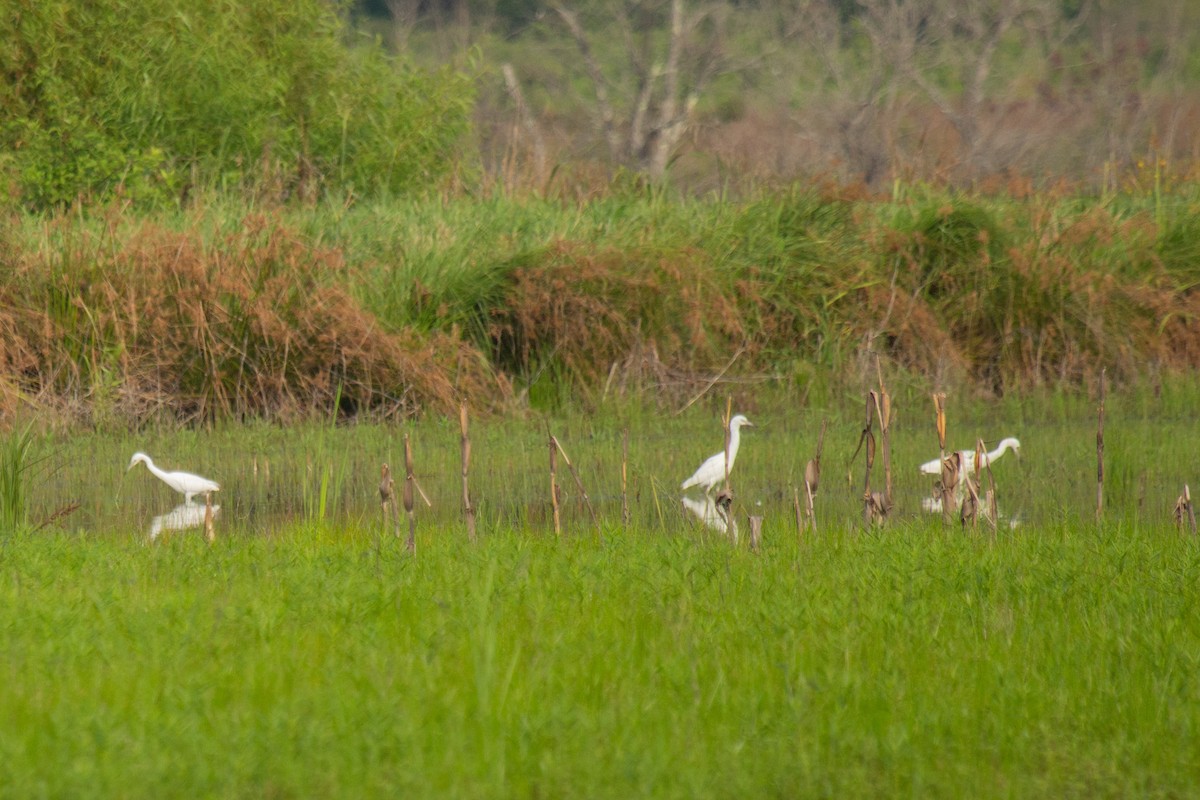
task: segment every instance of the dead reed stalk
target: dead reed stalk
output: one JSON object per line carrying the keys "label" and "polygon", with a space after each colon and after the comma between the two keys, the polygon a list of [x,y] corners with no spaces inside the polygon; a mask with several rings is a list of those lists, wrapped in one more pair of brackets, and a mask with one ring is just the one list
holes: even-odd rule
{"label": "dead reed stalk", "polygon": [[551,435],[550,439],[553,445],[557,449],[568,469],[582,498],[592,520],[596,528],[597,536],[601,533],[600,523],[581,480],[579,476],[567,454],[555,436]]}
{"label": "dead reed stalk", "polygon": [[415,537],[416,525],[414,491],[416,484],[412,451],[409,434],[404,434],[404,442],[405,464],[406,476],[403,497],[403,502],[409,525],[409,531],[406,545],[409,552],[415,555],[416,548]]}
{"label": "dead reed stalk", "polygon": [[750,535],[750,550],[755,553],[759,552],[761,544],[763,515],[749,515]]}
{"label": "dead reed stalk", "polygon": [[957,508],[956,489],[958,483],[961,464],[961,458],[958,452],[946,455],[946,425],[945,404],[946,396],[943,391],[932,395],[935,411],[935,422],[938,438],[941,467],[939,483],[936,488],[941,504],[944,522],[948,524],[952,519]]}
{"label": "dead reed stalk", "polygon": [[382,522],[385,531],[390,518],[395,536],[399,538],[399,527],[398,514],[396,513],[394,491],[394,479],[391,473],[389,464],[385,462],[381,467],[381,480],[379,486]]}
{"label": "dead reed stalk", "polygon": [[558,452],[557,443],[553,436],[549,436],[549,463],[550,495],[552,510],[554,532],[556,536],[561,535],[561,523],[557,479],[557,460]]}
{"label": "dead reed stalk", "polygon": [[1177,500],[1174,509],[1174,520],[1182,531],[1185,517],[1190,531],[1194,536],[1197,532],[1197,523],[1194,508],[1191,499],[1189,486],[1185,483],[1182,493]]}
{"label": "dead reed stalk", "polygon": [[886,506],[889,510],[893,505],[893,484],[892,475],[890,425],[892,414],[891,398],[883,378],[879,357],[876,354],[876,367],[879,386],[877,401],[877,409],[880,425],[881,451],[884,474],[884,497]]}
{"label": "dead reed stalk", "polygon": [[863,495],[864,509],[864,526],[869,528],[873,525],[884,521],[890,508],[884,495],[871,490],[871,477],[876,451],[876,443],[873,428],[875,418],[880,409],[878,393],[873,390],[868,392],[866,400],[866,415],[864,427],[852,461],[865,444],[865,454],[866,460]]}
{"label": "dead reed stalk", "polygon": [[475,511],[471,501],[469,489],[469,470],[471,451],[471,444],[469,436],[468,410],[464,402],[459,409],[460,426],[462,510],[466,524],[469,541],[475,542],[477,538]]}

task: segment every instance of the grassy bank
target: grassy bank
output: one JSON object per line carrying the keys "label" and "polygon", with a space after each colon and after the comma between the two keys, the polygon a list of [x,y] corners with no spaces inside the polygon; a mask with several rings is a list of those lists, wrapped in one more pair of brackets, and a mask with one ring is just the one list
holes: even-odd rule
{"label": "grassy bank", "polygon": [[998,394],[1044,386],[1085,387],[1103,365],[1117,382],[1195,368],[1200,352],[1196,322],[1195,193],[1187,186],[1168,196],[1134,188],[1126,195],[1087,198],[1065,193],[1023,197],[966,196],[909,188],[889,198],[851,197],[800,188],[737,201],[686,201],[631,189],[581,203],[539,198],[418,201],[255,210],[217,198],[178,215],[128,216],[118,206],[103,214],[11,218],[3,232],[8,279],[0,283],[5,349],[0,355],[3,407],[57,409],[69,420],[126,425],[166,417],[192,421],[216,418],[393,415],[453,410],[461,398],[479,409],[556,405],[569,398],[593,405],[615,395],[643,393],[682,403],[727,366],[726,377],[764,379],[786,396],[826,400],[860,384],[878,352],[894,379]]}
{"label": "grassy bank", "polygon": [[611,532],[605,539],[552,540],[515,533],[468,548],[440,529],[422,535],[416,560],[391,547],[376,555],[364,530],[295,528],[278,539],[229,538],[208,549],[196,536],[154,548],[108,537],[37,536],[8,540],[0,554],[0,626],[7,642],[0,663],[0,747],[8,793],[49,796],[396,796],[744,796],[1188,796],[1199,780],[1196,599],[1200,562],[1193,542],[1121,525],[1098,536],[1086,529],[1053,527],[990,542],[917,526],[884,537],[825,533],[798,545],[791,537],[772,542],[761,556],[682,538]]}

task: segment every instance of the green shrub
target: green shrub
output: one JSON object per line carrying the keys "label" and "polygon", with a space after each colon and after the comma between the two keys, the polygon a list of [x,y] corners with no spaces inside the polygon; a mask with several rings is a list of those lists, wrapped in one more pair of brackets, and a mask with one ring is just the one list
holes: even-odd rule
{"label": "green shrub", "polygon": [[275,0],[233,5],[212,0],[140,0],[134,4],[110,0],[82,3],[22,2],[16,14],[0,16],[0,70],[7,78],[0,87],[0,148],[9,154],[0,166],[27,208],[43,209],[85,198],[104,200],[117,194],[151,206],[178,199],[197,184],[251,189],[286,196],[332,189],[342,192],[403,192],[421,188],[452,173],[468,126],[470,90],[466,79],[448,71],[426,74],[389,59],[373,44],[347,49],[337,7],[321,0]]}

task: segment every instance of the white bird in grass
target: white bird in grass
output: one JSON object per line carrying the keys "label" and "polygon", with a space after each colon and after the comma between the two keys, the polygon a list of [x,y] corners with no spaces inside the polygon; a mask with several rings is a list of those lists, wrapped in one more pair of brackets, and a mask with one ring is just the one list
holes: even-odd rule
{"label": "white bird in grass", "polygon": [[[1000,441],[996,449],[984,454],[981,467],[985,467],[993,463],[1010,449],[1019,457],[1020,442],[1015,438],[1009,437]],[[975,449],[960,451],[961,465],[960,469],[965,472],[973,472],[975,467]],[[941,475],[941,459],[934,459],[921,465],[920,470],[923,474],[936,475]]]}
{"label": "white bird in grass", "polygon": [[[708,458],[696,471],[693,475],[682,483],[681,488],[685,490],[693,486],[702,486],[707,494],[711,493],[714,487],[725,479],[726,473],[726,453],[722,451]],[[740,441],[740,430],[742,426],[755,427],[744,415],[738,414],[731,419],[729,424],[728,469],[731,473],[738,452]]]}
{"label": "white bird in grass", "polygon": [[194,474],[179,471],[167,472],[157,467],[145,453],[137,452],[132,456],[127,472],[133,468],[138,462],[144,462],[149,470],[153,474],[174,490],[183,494],[185,499],[185,503],[190,503],[194,496],[220,490],[220,486],[215,482]]}

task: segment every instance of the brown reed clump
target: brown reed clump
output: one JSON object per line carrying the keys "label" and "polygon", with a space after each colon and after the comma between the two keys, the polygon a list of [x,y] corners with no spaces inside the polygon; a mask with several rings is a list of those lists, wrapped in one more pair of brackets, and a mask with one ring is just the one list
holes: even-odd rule
{"label": "brown reed clump", "polygon": [[714,368],[728,357],[727,343],[741,339],[746,331],[736,303],[712,269],[703,266],[703,254],[660,255],[642,252],[596,251],[581,245],[557,243],[535,261],[515,268],[504,306],[494,312],[491,329],[492,349],[498,368],[517,374],[537,367],[544,358],[554,358],[578,385],[596,384],[610,375],[616,366],[636,370],[643,368],[645,358],[629,363],[629,354],[640,351],[658,373],[693,373]]}
{"label": "brown reed clump", "polygon": [[452,333],[424,334],[412,329],[386,330],[349,292],[348,268],[337,250],[312,246],[288,229],[264,217],[250,217],[233,232],[216,241],[147,224],[118,243],[82,233],[53,253],[27,254],[15,264],[17,279],[0,286],[0,308],[17,310],[0,312],[0,374],[34,397],[94,400],[106,392],[133,422],[162,411],[189,422],[224,416],[288,417],[311,413],[406,415],[428,408],[448,413],[461,399],[486,408],[509,394],[507,381],[493,373],[476,351]]}

